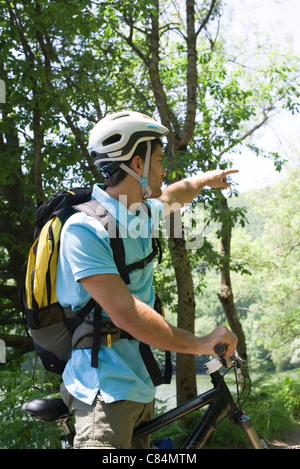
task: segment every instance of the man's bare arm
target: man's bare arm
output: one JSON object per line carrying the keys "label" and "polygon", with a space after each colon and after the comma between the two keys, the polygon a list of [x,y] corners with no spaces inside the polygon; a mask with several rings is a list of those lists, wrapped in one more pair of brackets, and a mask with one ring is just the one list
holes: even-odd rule
{"label": "man's bare arm", "polygon": [[159,199],[163,202],[165,207],[164,216],[179,209],[193,200],[201,191],[206,185],[214,189],[220,188],[224,189],[228,188],[232,185],[227,180],[228,175],[239,172],[236,170],[230,170],[213,170],[200,175],[191,177],[174,183],[166,187]]}
{"label": "man's bare arm", "polygon": [[87,291],[102,307],[107,313],[114,324],[118,327],[126,331],[139,340],[147,344],[161,349],[168,350],[180,353],[201,354],[212,354],[214,345],[218,343],[228,344],[228,348],[226,354],[228,356],[232,355],[236,347],[237,340],[235,335],[225,327],[221,326],[207,336],[202,337],[198,337],[189,332],[171,325],[160,316],[155,310],[132,295],[119,275],[115,274],[102,274],[84,278],[80,282]]}

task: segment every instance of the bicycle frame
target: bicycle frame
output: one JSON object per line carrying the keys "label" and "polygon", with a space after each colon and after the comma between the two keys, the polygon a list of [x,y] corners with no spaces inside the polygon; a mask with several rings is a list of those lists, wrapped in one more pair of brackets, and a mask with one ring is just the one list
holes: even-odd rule
{"label": "bicycle frame", "polygon": [[[240,426],[246,434],[253,449],[264,449],[268,447],[264,440],[260,439],[253,426],[250,419],[235,402],[226,384],[223,376],[218,371],[222,364],[219,359],[213,359],[205,364],[212,381],[213,388],[173,409],[136,428],[133,433],[132,441],[135,441],[152,433],[185,416],[198,409],[209,406],[189,436],[182,447],[182,449],[201,449],[215,429],[219,421],[227,414],[231,422]],[[46,416],[39,412],[39,408],[30,407],[32,401],[23,405],[23,410],[33,417],[48,421],[56,421],[59,427],[62,427],[68,442],[72,447],[73,433],[69,423],[70,415],[62,414],[59,408],[49,408],[50,414],[46,413]],[[64,405],[60,399],[45,399],[37,402],[45,402],[47,412],[47,401],[58,401],[58,406]]]}
{"label": "bicycle frame", "polygon": [[133,437],[133,441],[150,434],[164,427],[174,421],[194,411],[206,406],[210,406],[208,408],[182,447],[182,449],[198,449],[202,448],[210,436],[225,413],[227,413],[232,423],[237,424],[244,430],[253,449],[265,449],[248,416],[241,411],[236,405],[222,375],[217,371],[213,371],[210,375],[214,388],[159,416],[147,423],[140,426],[134,430]]}

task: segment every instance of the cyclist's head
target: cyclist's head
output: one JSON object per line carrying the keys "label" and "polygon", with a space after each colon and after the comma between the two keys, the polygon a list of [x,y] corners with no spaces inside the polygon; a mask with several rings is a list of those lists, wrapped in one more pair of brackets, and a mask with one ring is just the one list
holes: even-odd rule
{"label": "cyclist's head", "polygon": [[[113,187],[119,184],[128,174],[128,173],[124,167],[125,166],[129,167],[131,162],[132,158],[136,155],[140,156],[145,163],[147,152],[147,146],[148,148],[147,142],[140,142],[134,151],[134,155],[127,161],[126,160],[123,164],[121,168],[118,162],[114,162],[116,163],[111,163],[111,169],[110,167],[111,174],[106,174],[104,183],[104,187]],[[162,141],[158,138],[151,141],[151,155],[154,153],[158,146],[163,146]],[[101,167],[100,170],[101,172]]]}
{"label": "cyclist's head", "polygon": [[[168,133],[168,129],[154,120],[140,113],[131,111],[125,111],[108,115],[97,123],[91,132],[89,142],[89,151],[94,162],[99,168],[103,176],[108,180],[120,168],[138,179],[141,185],[145,190],[145,195],[150,195],[150,190],[148,184],[148,172],[150,161],[150,157],[156,147],[157,143],[151,149],[151,141],[155,141]],[[132,157],[138,153],[145,161],[143,178],[139,176],[130,169],[128,163]],[[141,148],[145,145],[139,145],[146,141],[146,149]]]}

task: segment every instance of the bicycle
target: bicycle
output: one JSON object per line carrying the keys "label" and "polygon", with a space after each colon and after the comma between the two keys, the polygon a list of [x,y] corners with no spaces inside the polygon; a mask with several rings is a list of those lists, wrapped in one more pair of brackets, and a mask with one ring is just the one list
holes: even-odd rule
{"label": "bicycle", "polygon": [[[204,364],[206,372],[210,376],[213,388],[161,415],[146,423],[141,425],[134,430],[132,441],[148,435],[189,414],[203,407],[209,406],[186,440],[181,449],[192,450],[201,449],[215,430],[219,422],[228,416],[232,423],[240,426],[247,436],[252,449],[268,449],[268,444],[256,431],[248,415],[243,412],[242,406],[250,394],[250,388],[242,403],[242,401],[246,388],[246,380],[251,381],[247,371],[243,368],[242,359],[236,354],[229,359],[224,359],[225,348],[221,343],[215,346],[216,356]],[[66,406],[60,398],[49,398],[47,399],[37,399],[24,404],[21,410],[34,417],[47,422],[56,421],[57,425],[64,430],[64,438],[72,448],[75,433],[70,424],[71,416]],[[230,369],[234,369],[237,391],[237,401],[236,403],[225,381],[224,377]],[[243,390],[239,392],[238,371],[243,378]],[[219,370],[223,366],[227,369],[222,376]]]}

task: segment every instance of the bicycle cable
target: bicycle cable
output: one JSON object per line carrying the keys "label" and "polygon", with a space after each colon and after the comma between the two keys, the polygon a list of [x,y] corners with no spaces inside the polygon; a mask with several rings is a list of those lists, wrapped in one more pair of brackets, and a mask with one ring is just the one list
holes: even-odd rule
{"label": "bicycle cable", "polygon": [[[221,418],[217,424],[218,426],[224,419],[229,418],[238,410],[242,411],[242,406],[244,405],[248,398],[250,394],[251,390],[251,379],[248,372],[246,370],[242,369],[243,382],[243,387],[241,392],[240,393],[239,386],[239,382],[237,374],[236,366],[233,366],[234,370],[236,388],[237,396],[237,400],[234,404],[234,408]],[[241,401],[243,397],[246,390],[246,381],[248,378],[249,388],[245,398]],[[232,367],[228,367],[226,371],[224,372],[223,377],[232,369]]]}

